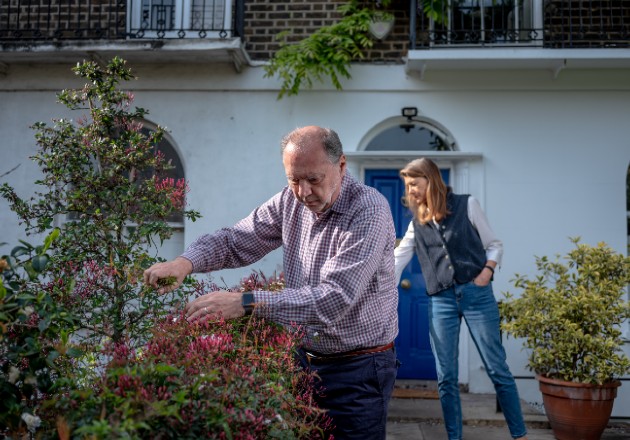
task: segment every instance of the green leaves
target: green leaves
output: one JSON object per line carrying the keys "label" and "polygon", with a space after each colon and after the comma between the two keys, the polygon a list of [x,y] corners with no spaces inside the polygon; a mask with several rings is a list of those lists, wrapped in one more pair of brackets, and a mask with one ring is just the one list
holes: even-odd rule
{"label": "green leaves", "polygon": [[[351,61],[360,59],[364,57],[364,50],[371,48],[374,42],[368,35],[369,24],[373,18],[375,11],[370,8],[360,6],[360,2],[353,0],[339,7],[338,11],[342,14],[341,20],[330,26],[323,26],[303,40],[293,44],[284,42],[265,68],[266,72],[265,77],[279,76],[282,81],[282,85],[278,100],[287,95],[297,95],[301,88],[311,88],[315,80],[321,82],[327,77],[331,80],[336,89],[342,89],[340,78],[351,78],[348,68]],[[287,33],[280,33],[277,38],[281,40],[287,37]]]}
{"label": "green leaves", "polygon": [[[289,32],[282,32],[277,35],[277,39],[280,43],[280,49],[274,53],[268,65],[265,66],[265,77],[278,77],[282,82],[278,98],[297,95],[301,89],[311,88],[315,82],[323,82],[328,78],[337,90],[342,90],[341,79],[351,79],[349,67],[352,62],[362,60],[365,56],[365,52],[373,47],[373,41],[368,32],[370,23],[378,17],[386,16],[391,13],[376,8],[380,5],[387,8],[391,1],[369,1],[351,0],[337,7],[342,19],[330,26],[323,26],[305,38],[297,42],[289,41],[290,36]],[[448,0],[432,0],[422,2],[422,11],[428,17],[438,23],[446,23],[450,4]]]}
{"label": "green leaves", "polygon": [[579,238],[571,238],[576,247],[566,254],[561,262],[560,255],[552,262],[546,257],[536,257],[537,276],[533,279],[517,274],[512,283],[523,292],[518,299],[508,292],[504,294],[506,300],[499,304],[503,318],[502,329],[514,336],[525,338],[525,347],[530,350],[529,368],[539,374],[571,381],[601,384],[630,372],[630,361],[621,350],[622,343],[620,326],[624,320],[630,318],[630,304],[625,300],[627,286],[630,281],[630,258],[615,252],[603,242],[594,247],[579,243]]}
{"label": "green leaves", "polygon": [[[184,181],[167,180],[171,166],[157,148],[165,130],[161,127],[149,132],[141,126],[147,110],[133,107],[134,95],[118,87],[134,77],[123,59],[114,58],[104,68],[93,62],[79,63],[73,71],[86,82],[82,88],[60,91],[58,101],[79,114],[72,119],[54,119],[50,125],[39,121],[33,125],[38,150],[32,159],[41,169],[34,196],[26,200],[22,199],[9,184],[0,185],[0,192],[24,225],[26,234],[43,233],[49,234],[40,247],[21,240],[0,262],[0,362],[0,388],[8,370],[18,373],[10,387],[18,403],[11,408],[0,406],[0,432],[11,422],[18,433],[22,406],[38,407],[44,387],[63,393],[63,379],[67,374],[86,380],[103,359],[98,356],[103,344],[112,340],[144,344],[153,327],[153,322],[179,306],[189,294],[180,290],[169,295],[144,294],[141,272],[156,259],[147,253],[154,241],[165,241],[173,234],[167,220],[174,214],[193,219],[200,217],[197,212],[184,210],[187,187]],[[61,223],[59,230],[52,226]]]}

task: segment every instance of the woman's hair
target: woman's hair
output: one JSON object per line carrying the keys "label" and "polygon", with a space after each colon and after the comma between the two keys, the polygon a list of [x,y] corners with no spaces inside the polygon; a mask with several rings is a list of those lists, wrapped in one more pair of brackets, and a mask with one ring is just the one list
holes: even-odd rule
{"label": "woman's hair", "polygon": [[423,177],[427,179],[428,183],[425,203],[419,204],[409,197],[407,186],[404,194],[403,203],[409,208],[416,220],[422,224],[426,224],[434,218],[438,222],[450,214],[447,209],[446,199],[448,192],[448,188],[443,180],[438,166],[432,161],[426,158],[420,158],[412,161],[405,166],[399,173],[402,178],[414,178]]}

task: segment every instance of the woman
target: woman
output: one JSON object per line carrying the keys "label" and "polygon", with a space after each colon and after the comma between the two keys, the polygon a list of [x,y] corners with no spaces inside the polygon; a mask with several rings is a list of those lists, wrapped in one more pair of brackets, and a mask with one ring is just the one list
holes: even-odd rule
{"label": "woman", "polygon": [[502,242],[496,238],[477,200],[471,196],[453,194],[443,181],[438,167],[430,159],[422,158],[411,162],[399,173],[405,184],[405,200],[413,215],[408,230],[395,251],[396,276],[399,283],[403,270],[415,253],[419,259],[429,298],[429,321],[431,346],[436,360],[439,396],[449,440],[462,440],[462,415],[458,381],[458,349],[461,318],[464,318],[494,387],[512,437],[516,439],[526,439],[526,432],[515,382],[506,362],[506,356],[500,337],[500,316],[491,285],[494,272],[501,259],[503,251]]}

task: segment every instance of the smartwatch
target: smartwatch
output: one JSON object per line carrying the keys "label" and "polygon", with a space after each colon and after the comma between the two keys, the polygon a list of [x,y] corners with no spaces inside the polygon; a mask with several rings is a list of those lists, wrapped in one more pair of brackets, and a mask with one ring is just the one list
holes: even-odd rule
{"label": "smartwatch", "polygon": [[253,314],[252,313],[255,305],[255,301],[253,292],[244,292],[242,296],[242,305],[245,311],[245,316]]}

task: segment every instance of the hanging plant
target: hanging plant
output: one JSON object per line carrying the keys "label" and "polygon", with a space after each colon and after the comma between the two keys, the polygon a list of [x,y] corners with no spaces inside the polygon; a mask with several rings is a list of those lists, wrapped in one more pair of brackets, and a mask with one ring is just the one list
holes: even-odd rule
{"label": "hanging plant", "polygon": [[[323,82],[327,76],[338,91],[342,89],[341,78],[350,79],[349,67],[351,62],[363,59],[366,51],[373,47],[374,37],[381,40],[386,34],[378,23],[385,23],[393,19],[394,15],[385,9],[391,4],[391,0],[378,0],[364,1],[352,0],[338,7],[338,11],[342,17],[339,21],[329,26],[324,26],[305,38],[291,45],[286,41],[289,31],[281,32],[276,38],[282,42],[280,48],[271,58],[269,64],[265,66],[265,77],[279,77],[282,83],[278,99],[288,96],[297,95],[301,89],[312,88],[314,82]],[[444,0],[436,0],[422,4],[418,11],[437,21],[445,19],[442,11]],[[377,32],[373,34],[375,27]]]}

